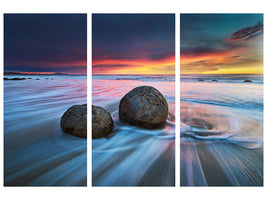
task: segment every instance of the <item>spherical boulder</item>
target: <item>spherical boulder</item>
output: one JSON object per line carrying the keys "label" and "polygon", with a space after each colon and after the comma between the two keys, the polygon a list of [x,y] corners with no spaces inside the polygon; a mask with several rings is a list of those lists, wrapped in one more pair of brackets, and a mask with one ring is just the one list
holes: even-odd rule
{"label": "spherical boulder", "polygon": [[75,136],[83,138],[87,138],[87,104],[82,104],[84,105],[75,105],[71,107],[65,112],[61,118],[60,125],[63,131],[63,132],[68,133]]}
{"label": "spherical boulder", "polygon": [[128,123],[132,125],[144,128],[151,129],[161,128],[166,122],[168,115],[168,105],[166,100],[160,91],[150,86],[140,86],[135,88],[128,93],[121,99],[119,107],[119,119],[124,122]]}
{"label": "spherical boulder", "polygon": [[92,105],[92,138],[99,138],[104,137],[110,134],[113,128],[113,121],[111,116],[110,113],[101,107],[96,106]]}

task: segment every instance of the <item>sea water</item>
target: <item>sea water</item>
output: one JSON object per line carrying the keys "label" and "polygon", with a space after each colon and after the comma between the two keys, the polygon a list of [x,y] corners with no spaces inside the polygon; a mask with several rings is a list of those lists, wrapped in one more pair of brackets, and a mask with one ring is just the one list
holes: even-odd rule
{"label": "sea water", "polygon": [[64,75],[15,75],[13,76],[4,76],[7,78],[16,78],[14,77],[26,78],[26,80],[5,80],[4,83],[4,185],[9,186],[87,186],[87,140],[63,133],[60,127],[60,119],[66,110],[73,105],[83,104],[87,102],[86,76]]}
{"label": "sea water", "polygon": [[[262,186],[263,184],[263,75],[181,75],[180,112],[180,180],[182,186]],[[249,80],[253,82],[243,82]]]}
{"label": "sea water", "polygon": [[[92,180],[93,186],[174,186],[175,182],[175,76],[164,76],[156,75],[152,76],[142,75],[94,75],[92,79],[92,101],[93,105],[102,107],[111,113],[114,123],[114,128],[110,136],[106,138],[96,139],[92,139]],[[143,85],[152,86],[160,91],[164,96],[168,102],[169,112],[168,118],[166,124],[162,129],[150,130],[140,128],[124,123],[119,120],[119,103],[122,97],[136,87]]]}

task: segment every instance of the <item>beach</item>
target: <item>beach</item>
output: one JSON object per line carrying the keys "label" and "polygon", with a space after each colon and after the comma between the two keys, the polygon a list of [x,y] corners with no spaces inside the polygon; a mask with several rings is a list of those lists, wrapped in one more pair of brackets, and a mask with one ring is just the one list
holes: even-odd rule
{"label": "beach", "polygon": [[[95,139],[92,140],[92,186],[175,186],[175,75],[92,75],[92,104],[96,106],[100,106],[110,112],[114,122],[114,127],[112,133],[107,138]],[[168,102],[169,112],[166,124],[163,128],[154,130],[144,129],[127,124],[120,121],[118,111],[121,98],[127,93],[136,87],[143,85],[152,86],[160,91],[164,96]]]}
{"label": "beach", "polygon": [[4,186],[87,186],[87,140],[63,133],[60,127],[60,119],[66,110],[73,105],[83,104],[87,102],[86,76],[82,75],[14,75],[5,77],[10,79],[15,77],[22,78],[26,80],[5,80],[4,83]]}
{"label": "beach", "polygon": [[[181,75],[180,116],[181,120],[180,125],[180,178],[181,186],[263,186],[263,75]],[[250,82],[243,82],[246,80],[250,80]]]}

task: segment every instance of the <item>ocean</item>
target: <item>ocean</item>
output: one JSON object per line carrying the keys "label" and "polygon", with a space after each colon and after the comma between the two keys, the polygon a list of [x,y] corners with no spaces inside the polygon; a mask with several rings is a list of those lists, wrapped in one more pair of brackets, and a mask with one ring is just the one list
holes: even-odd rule
{"label": "ocean", "polygon": [[[180,180],[181,186],[263,186],[263,75],[181,75],[180,91],[180,162]],[[174,186],[175,182],[175,76],[119,75],[93,75],[92,80],[92,105],[101,106],[110,112],[114,121],[114,130],[108,138],[92,139],[92,180],[93,186]],[[27,80],[4,80],[4,186],[85,186],[87,177],[87,141],[62,132],[59,125],[60,119],[64,112],[73,105],[86,103],[86,76],[62,75],[15,75],[6,78],[25,77]],[[142,85],[150,85],[162,92],[168,102],[169,114],[166,125],[163,129],[149,130],[136,127],[120,122],[118,115],[119,100],[128,92],[134,88]],[[253,82],[242,82],[249,79]]]}
{"label": "ocean", "polygon": [[[263,75],[181,75],[180,90],[180,180],[181,186],[262,186],[263,184]],[[244,80],[249,80],[253,82],[244,82]]]}
{"label": "ocean", "polygon": [[23,77],[27,80],[5,80],[4,83],[4,186],[87,186],[87,140],[63,133],[60,127],[60,118],[70,106],[87,103],[87,81],[86,76],[68,75],[13,75],[4,77],[8,78]]}
{"label": "ocean", "polygon": [[[92,186],[175,186],[175,76],[147,75],[93,75],[92,80],[92,104],[96,106],[100,106],[110,112],[114,122],[114,128],[111,134],[108,138],[92,139]],[[155,130],[149,130],[140,128],[121,122],[118,115],[119,103],[122,97],[127,93],[136,87],[144,85],[152,86],[160,91],[164,96],[168,102],[169,112],[168,118],[164,128]]]}

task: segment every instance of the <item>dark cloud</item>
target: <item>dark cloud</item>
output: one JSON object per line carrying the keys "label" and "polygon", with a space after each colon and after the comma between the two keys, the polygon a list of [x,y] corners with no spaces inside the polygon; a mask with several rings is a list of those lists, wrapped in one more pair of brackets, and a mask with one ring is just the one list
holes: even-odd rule
{"label": "dark cloud", "polygon": [[[209,54],[223,53],[231,50],[235,50],[243,48],[248,48],[250,44],[244,43],[229,42],[229,38],[233,40],[234,39],[238,39],[249,40],[262,34],[262,21],[258,20],[262,18],[262,14],[181,14],[181,55],[195,56],[199,56]],[[256,21],[260,21],[256,25],[243,28],[247,24],[252,24]],[[239,29],[239,31],[233,33],[235,29]],[[231,37],[227,38],[228,37],[231,33]]]}
{"label": "dark cloud", "polygon": [[170,56],[174,56],[175,48],[175,19],[174,14],[93,14],[92,25],[92,48],[93,60],[111,59],[124,60],[148,59],[155,60],[159,60]]}
{"label": "dark cloud", "polygon": [[217,40],[219,39],[208,39],[204,42],[197,42],[191,45],[185,45],[181,46],[180,53],[181,51],[181,55],[189,56],[193,57],[198,56],[202,56],[212,54],[218,54],[227,52],[231,50],[234,50],[247,47],[248,45],[245,43],[235,43],[229,42],[223,39]]}
{"label": "dark cloud", "polygon": [[22,72],[57,72],[74,73],[84,73],[86,71],[87,67],[85,66],[74,66],[68,67],[60,66],[54,66],[52,67],[52,71],[50,69],[49,71],[47,67],[38,67],[38,68],[35,66],[27,66],[22,65],[18,66],[10,66],[8,67],[8,71]]}
{"label": "dark cloud", "polygon": [[221,53],[226,51],[221,49],[215,48],[214,48],[206,46],[207,47],[199,46],[194,46],[196,47],[192,47],[182,48],[181,46],[181,55],[189,56],[193,57],[197,56],[201,56],[213,53],[213,54],[216,53]]}
{"label": "dark cloud", "polygon": [[263,31],[263,14],[181,14],[181,40],[180,38],[181,44],[180,50],[181,56],[181,73],[198,73],[215,71],[219,71],[222,69],[231,69],[232,72],[234,69],[251,66],[260,66],[262,63],[262,45],[259,41],[255,42],[232,42],[235,41],[250,41],[262,35]]}
{"label": "dark cloud", "polygon": [[236,58],[240,58],[242,56],[232,56],[231,58],[235,59]]}
{"label": "dark cloud", "polygon": [[243,41],[247,41],[262,35],[263,33],[263,21],[259,21],[254,25],[247,27],[237,31],[230,35],[231,36],[227,39],[230,41],[239,41],[237,40]]}
{"label": "dark cloud", "polygon": [[204,67],[205,70],[209,69],[210,67],[214,67],[214,66],[216,62],[216,66],[223,64],[224,64],[223,62],[219,62],[213,59],[209,59],[211,60],[205,60],[197,61],[185,64],[182,65],[185,67],[192,67],[190,66],[197,67]]}
{"label": "dark cloud", "polygon": [[47,71],[55,71],[51,67],[51,63],[59,63],[63,68],[65,62],[68,66],[71,63],[86,63],[87,53],[87,25],[86,14],[4,14],[4,59],[5,71],[11,71],[15,66],[27,66],[24,71],[27,69],[35,71],[45,70],[45,66],[47,66]]}

